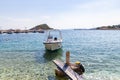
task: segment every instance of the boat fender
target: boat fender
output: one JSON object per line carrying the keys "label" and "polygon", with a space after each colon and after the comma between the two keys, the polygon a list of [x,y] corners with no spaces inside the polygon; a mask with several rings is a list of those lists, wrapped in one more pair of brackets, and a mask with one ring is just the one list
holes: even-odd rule
{"label": "boat fender", "polygon": [[76,66],[78,67],[78,71],[80,75],[84,73],[85,72],[85,68],[84,67],[81,63],[77,61],[76,63],[75,61]]}

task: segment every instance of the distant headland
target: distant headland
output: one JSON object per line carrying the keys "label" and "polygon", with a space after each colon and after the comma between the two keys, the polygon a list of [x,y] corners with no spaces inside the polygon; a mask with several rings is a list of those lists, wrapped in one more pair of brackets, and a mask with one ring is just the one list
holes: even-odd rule
{"label": "distant headland", "polygon": [[120,24],[118,25],[106,26],[96,27],[96,28],[84,29],[73,29],[76,30],[120,30]]}
{"label": "distant headland", "polygon": [[120,30],[120,24],[118,25],[106,26],[99,27],[95,28],[92,28],[92,30]]}
{"label": "distant headland", "polygon": [[44,30],[49,30],[54,28],[50,28],[47,24],[41,24],[39,25],[38,25],[32,28],[23,30],[19,29],[12,29],[4,30],[0,30],[0,35],[2,33],[6,33],[10,34],[15,33],[31,33],[29,32],[34,33],[39,32],[40,33],[44,33]]}
{"label": "distant headland", "polygon": [[47,24],[42,24],[38,25],[28,30],[47,30],[52,29],[54,28],[50,28]]}

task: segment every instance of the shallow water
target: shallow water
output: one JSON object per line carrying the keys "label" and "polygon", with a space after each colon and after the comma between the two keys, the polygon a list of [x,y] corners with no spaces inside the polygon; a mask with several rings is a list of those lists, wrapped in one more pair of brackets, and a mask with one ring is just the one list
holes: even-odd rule
{"label": "shallow water", "polygon": [[120,80],[120,31],[115,30],[106,31],[108,30],[100,30],[102,31],[96,30],[62,30],[63,41],[63,45],[62,49],[52,52],[46,51],[43,44],[43,39],[44,41],[46,33],[33,33],[7,34],[0,34],[0,80],[68,80],[65,78],[56,77],[54,73],[54,69],[57,67],[52,63],[52,60],[57,59],[61,59],[59,60],[65,61],[65,52],[69,50],[71,53],[71,62],[80,61],[84,66],[86,70],[86,71],[83,76],[84,80]]}

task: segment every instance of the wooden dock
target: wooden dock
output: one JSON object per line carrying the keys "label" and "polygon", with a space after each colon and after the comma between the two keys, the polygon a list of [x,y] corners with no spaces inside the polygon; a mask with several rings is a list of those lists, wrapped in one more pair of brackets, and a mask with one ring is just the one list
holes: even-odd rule
{"label": "wooden dock", "polygon": [[72,80],[83,80],[82,75],[80,75],[72,70],[71,67],[64,63],[58,60],[53,60],[53,62],[57,67],[59,70],[60,70]]}

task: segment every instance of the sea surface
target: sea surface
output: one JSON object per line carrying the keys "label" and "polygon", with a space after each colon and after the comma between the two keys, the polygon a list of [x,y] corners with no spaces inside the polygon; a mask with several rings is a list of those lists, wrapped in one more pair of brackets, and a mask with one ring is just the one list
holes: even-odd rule
{"label": "sea surface", "polygon": [[45,39],[46,33],[33,33],[5,34],[0,34],[0,80],[67,80],[67,78],[62,78],[55,76],[54,69],[55,71],[56,67],[53,63],[52,60],[56,59],[60,59],[61,61],[65,62],[65,55],[66,51],[70,51],[70,61],[74,63],[74,62],[79,61],[83,64],[85,68],[85,72],[83,75],[83,80],[120,80],[120,31],[118,30],[62,30],[63,44],[62,42],[63,47],[60,50],[52,52],[46,51],[44,47],[43,42]]}

